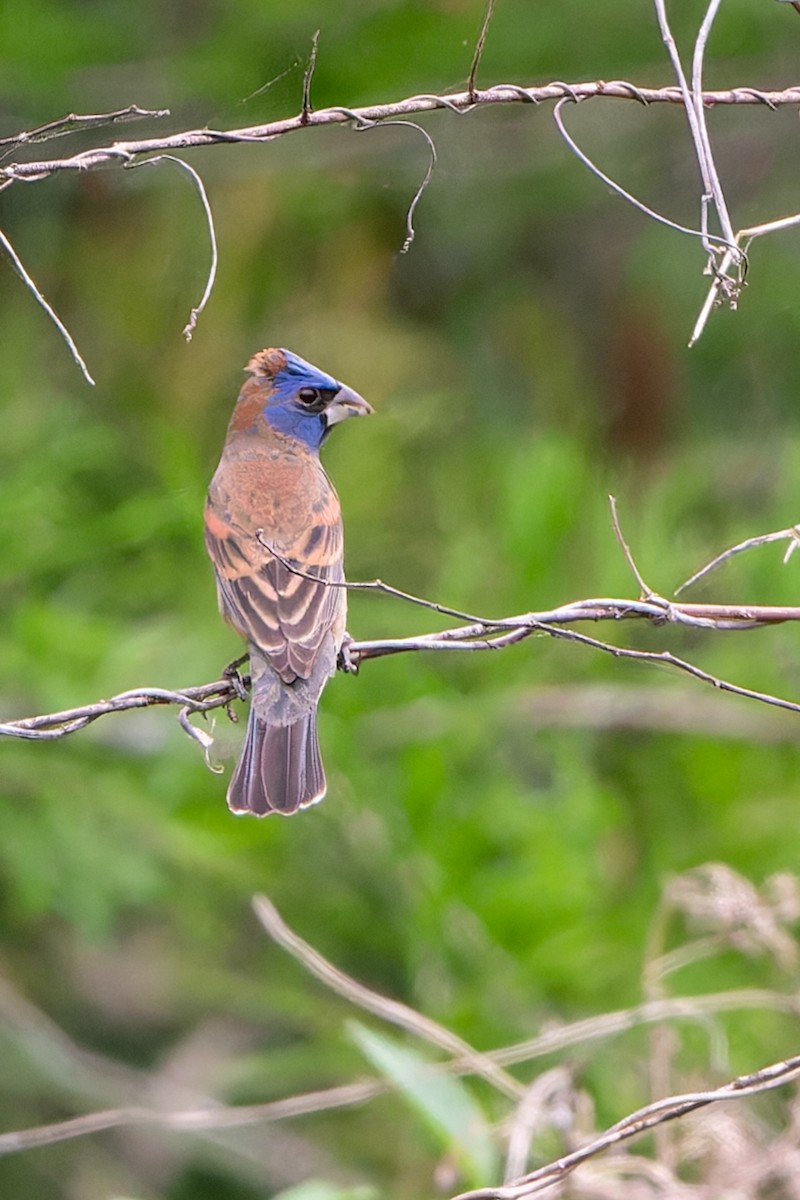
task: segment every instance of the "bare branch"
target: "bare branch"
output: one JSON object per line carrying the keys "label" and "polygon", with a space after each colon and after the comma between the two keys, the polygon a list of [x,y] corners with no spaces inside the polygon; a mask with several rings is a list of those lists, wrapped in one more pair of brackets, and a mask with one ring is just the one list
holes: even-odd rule
{"label": "bare branch", "polygon": [[[719,104],[761,104],[772,109],[782,104],[800,104],[800,86],[770,93],[749,87],[715,92],[699,92],[704,41],[698,37],[694,96],[690,96],[678,57],[680,88],[648,89],[623,81],[569,84],[559,81],[541,87],[500,84],[478,92],[474,84],[493,12],[494,0],[488,0],[483,26],[477,42],[466,91],[452,95],[420,94],[395,103],[352,109],[341,106],[312,111],[310,89],[317,56],[318,34],[313,35],[311,53],[304,75],[301,113],[280,121],[226,131],[207,129],[184,131],[163,137],[119,142],[59,158],[6,164],[0,168],[0,192],[16,182],[33,182],[62,171],[85,171],[112,165],[132,166],[158,155],[177,162],[192,175],[204,205],[212,243],[212,261],[208,282],[201,302],[192,312],[183,334],[189,340],[210,293],[216,271],[217,252],[210,207],[199,175],[172,152],[222,143],[264,143],[312,125],[352,124],[360,131],[380,124],[409,125],[424,136],[430,153],[429,165],[408,209],[406,236],[401,252],[405,253],[413,242],[415,209],[430,181],[436,161],[436,149],[430,134],[408,117],[439,108],[461,115],[482,105],[558,101],[555,116],[564,141],[598,177],[650,217],[681,232],[702,237],[713,259],[718,240],[727,247],[720,269],[711,261],[715,282],[693,336],[695,341],[721,288],[733,301],[741,285],[725,274],[732,261],[744,262],[744,253],[728,229],[729,224],[705,132],[704,106]],[[694,231],[657,214],[616,184],[588,159],[566,132],[560,112],[565,99],[574,102],[597,97],[635,100],[641,103],[682,103],[686,109],[703,174],[719,212],[724,238],[713,238],[704,227]],[[166,110],[146,110],[131,106],[111,113],[79,117],[74,114],[2,140],[0,144],[15,148],[78,130],[135,118],[167,116]],[[30,277],[5,234],[0,239],[22,280],[56,325],[88,382],[94,382],[69,332]],[[663,0],[656,0],[658,10],[663,11]]]}
{"label": "bare branch", "polygon": [[[0,169],[0,178],[16,181],[34,181],[62,171],[84,171],[116,165],[155,153],[170,152],[228,143],[265,143],[305,128],[333,125],[366,125],[443,109],[457,114],[487,106],[598,98],[653,103],[684,104],[683,95],[678,87],[650,88],[623,81],[597,81],[569,84],[559,81],[544,85],[524,86],[503,82],[476,93],[473,99],[467,91],[450,95],[423,94],[390,103],[353,109],[337,106],[310,112],[305,123],[301,114],[268,123],[225,131],[206,128],[183,131],[162,137],[118,142],[60,158],[8,164]],[[780,106],[800,106],[800,85],[777,91],[768,91],[747,87],[702,92],[702,101],[707,108],[717,105],[761,105],[771,110]]]}
{"label": "bare branch", "polygon": [[[747,263],[747,251],[752,240],[765,234],[782,231],[800,224],[800,214],[794,214],[787,217],[781,218],[742,230],[734,237],[735,246],[726,251],[713,273],[714,278],[691,335],[688,345],[692,347],[702,334],[711,311],[726,299],[731,307],[735,308],[738,293],[730,287],[732,283],[727,273],[737,256],[743,273]],[[744,273],[734,286],[740,290],[745,282]]]}
{"label": "bare branch", "polygon": [[178,705],[192,712],[205,712],[229,705],[238,695],[234,682],[224,679],[217,681],[176,691],[158,688],[131,689],[111,698],[68,710],[4,723],[0,723],[0,736],[4,735],[33,740],[53,740],[84,728],[108,713],[161,705]]}
{"label": "bare branch", "polygon": [[[642,593],[639,599],[595,598],[571,602],[554,609],[501,618],[478,616],[419,597],[379,581],[330,581],[305,571],[279,553],[266,539],[262,528],[255,531],[255,540],[289,572],[325,587],[378,592],[468,624],[404,638],[357,642],[346,634],[338,667],[355,673],[365,660],[414,651],[475,651],[503,649],[537,634],[575,642],[616,657],[673,667],[712,687],[788,711],[800,713],[800,703],[748,688],[713,675],[670,651],[646,651],[614,645],[567,627],[585,621],[644,619],[659,627],[669,624],[713,630],[739,631],[800,620],[800,607],[672,603],[652,591],[641,576],[621,530],[615,499],[609,496],[614,532]],[[179,720],[186,733],[202,745],[208,764],[213,737],[191,724],[189,716],[224,707],[233,720],[232,700],[244,698],[247,682],[237,674],[246,656],[227,667],[222,680],[178,691],[156,688],[133,689],[107,700],[64,711],[0,723],[0,735],[30,739],[54,739],[80,730],[107,713],[162,704],[180,705]],[[725,552],[681,587],[686,587],[732,554],[756,545],[786,537],[797,543],[798,530],[790,529],[753,538]]]}
{"label": "bare branch", "polygon": [[698,138],[696,148],[706,190],[713,203],[722,233],[730,249],[735,252],[734,234],[724,195],[714,159],[708,132],[703,101],[702,74],[706,44],[714,21],[719,10],[721,0],[710,0],[696,40],[692,66],[692,102],[696,116]]}
{"label": "bare branch", "polygon": [[70,333],[58,315],[46,299],[26,269],[4,231],[0,230],[0,243],[8,255],[17,273],[25,285],[56,326],[67,346],[73,359],[90,385],[94,386],[95,382],[90,373]]}
{"label": "bare branch", "polygon": [[758,546],[782,540],[789,540],[789,545],[784,556],[784,564],[788,561],[794,551],[800,543],[800,525],[782,530],[749,538],[727,549],[705,565],[677,588],[675,594],[680,594],[694,584],[711,573],[724,563],[734,556],[745,551]]}
{"label": "bare branch", "polygon": [[[141,1125],[194,1133],[265,1124],[320,1112],[362,1104],[387,1092],[391,1086],[384,1080],[365,1079],[346,1084],[258,1104],[227,1106],[219,1103],[175,1110],[158,1109],[135,1104],[98,1111],[31,1128],[0,1133],[0,1156],[90,1135],[113,1128]],[[605,1014],[550,1029],[527,1041],[480,1055],[499,1065],[529,1061],[587,1043],[606,1040],[644,1025],[673,1020],[697,1021],[722,1012],[763,1008],[798,1015],[798,1000],[794,995],[757,989],[747,989],[723,993],[649,1001],[633,1008]],[[58,1049],[75,1069],[86,1071],[87,1058],[106,1083],[116,1065],[69,1042],[49,1020],[34,1012],[31,1024],[40,1039],[44,1020],[46,1034],[57,1039]],[[430,1066],[432,1071],[467,1075],[473,1072],[473,1054],[466,1059],[458,1058]],[[137,1082],[142,1093],[152,1095],[150,1077],[145,1072]],[[125,1075],[125,1085],[129,1090],[135,1081]]]}
{"label": "bare branch", "polygon": [[[711,0],[696,43],[694,59],[694,90],[690,90],[677,47],[670,28],[666,12],[665,0],[654,0],[656,13],[663,40],[677,78],[704,187],[705,194],[717,201],[721,193],[711,152],[705,120],[705,97],[701,85],[702,66],[705,43],[719,0]],[[722,211],[719,215],[724,238],[729,246],[733,239],[732,229],[728,237],[730,222],[725,220],[727,212],[722,198]],[[713,256],[713,247],[708,240],[706,248]]]}
{"label": "bare branch", "polygon": [[114,1128],[143,1125],[183,1132],[196,1133],[262,1124],[364,1103],[386,1091],[387,1087],[380,1080],[364,1080],[341,1086],[298,1095],[262,1104],[234,1106],[217,1106],[195,1109],[167,1111],[135,1105],[104,1110],[21,1130],[0,1133],[0,1156],[10,1154],[81,1137]]}
{"label": "bare branch", "polygon": [[609,495],[609,502],[611,513],[613,530],[619,546],[634,577],[640,589],[640,599],[649,600],[656,598],[656,594],[645,582],[636,564],[629,546],[622,532],[617,508],[616,499],[613,495]]}
{"label": "bare branch", "polygon": [[[314,1113],[361,1104],[388,1092],[390,1086],[386,1080],[367,1079],[258,1104],[229,1106],[203,1098],[197,1108],[167,1109],[132,1103],[26,1129],[0,1133],[0,1155],[15,1153],[120,1127],[145,1126],[195,1134],[274,1122]],[[477,1055],[470,1046],[468,1054],[431,1066],[432,1073],[483,1074],[487,1062],[500,1066],[528,1061],[588,1043],[606,1040],[642,1026],[672,1020],[705,1021],[709,1016],[729,1011],[766,1008],[797,1016],[798,1000],[794,994],[757,989],[745,989],[723,993],[652,1000],[634,1007],[548,1029],[525,1042]],[[89,1091],[99,1082],[105,1091],[110,1077],[120,1074],[119,1066],[75,1044],[27,1001],[21,1000],[6,986],[0,985],[3,1012],[13,1028],[35,1032],[37,1044],[53,1047],[66,1066],[79,1073]],[[297,955],[314,973],[357,1004],[362,1002],[361,985],[314,956],[316,952],[289,932],[286,948]],[[156,1090],[153,1075],[125,1068],[116,1083],[124,1092],[151,1097]],[[425,1018],[411,1010],[411,1031],[426,1036]],[[383,999],[364,989],[367,999],[376,999],[381,1017],[387,1017]],[[520,1104],[524,1106],[537,1090],[535,1082]],[[517,1143],[524,1142],[525,1128],[517,1130]],[[316,970],[319,961],[325,970]]]}
{"label": "bare branch", "polygon": [[443,1026],[406,1005],[376,993],[337,968],[287,926],[270,900],[265,895],[256,895],[253,901],[254,911],[268,935],[328,987],[362,1009],[420,1037],[463,1061],[471,1072],[484,1078],[505,1095],[517,1101],[523,1098],[527,1089],[491,1060]]}
{"label": "bare branch", "polygon": [[487,6],[481,30],[477,40],[468,78],[468,84],[467,91],[473,103],[477,100],[476,83],[477,74],[483,53],[495,6],[495,0],[488,0]]}
{"label": "bare branch", "polygon": [[[321,585],[380,592],[469,623],[461,626],[404,638],[346,642],[346,667],[357,670],[362,662],[395,654],[424,651],[472,652],[503,649],[538,634],[569,640],[613,656],[673,667],[717,689],[793,712],[800,712],[800,703],[743,687],[718,677],[667,651],[644,651],[617,646],[564,627],[581,622],[645,620],[659,627],[667,624],[715,630],[738,631],[800,620],[800,606],[674,604],[655,596],[647,600],[597,598],[575,601],[554,609],[503,618],[477,617],[396,589],[378,580],[337,584],[318,579]],[[146,687],[127,691],[111,698],[64,711],[0,723],[0,735],[33,740],[51,740],[76,732],[107,714],[160,705],[178,705],[184,729],[189,715],[228,707],[242,695],[235,679],[224,679],[175,691]],[[190,734],[208,750],[207,735],[193,729]],[[305,574],[286,563],[296,574]]]}
{"label": "bare branch", "polygon": [[310,55],[305,70],[303,80],[301,113],[300,120],[303,125],[308,125],[312,111],[311,98],[311,87],[317,59],[320,30],[318,28],[312,36]]}
{"label": "bare branch", "polygon": [[79,115],[72,113],[62,118],[51,121],[26,131],[0,138],[0,146],[14,147],[41,142],[92,128],[97,128],[144,118],[162,118],[170,115],[170,110],[146,110],[134,104],[125,108],[102,114]]}
{"label": "bare branch", "polygon": [[717,1089],[680,1094],[657,1101],[638,1110],[607,1130],[603,1135],[577,1150],[522,1177],[510,1185],[477,1189],[459,1194],[454,1200],[519,1200],[550,1188],[586,1161],[621,1143],[640,1136],[659,1125],[715,1103],[761,1093],[789,1083],[800,1076],[800,1055],[737,1078]]}
{"label": "bare branch", "polygon": [[793,1015],[800,1015],[800,998],[784,993],[754,988],[698,996],[650,999],[637,1006],[580,1020],[546,1030],[535,1037],[489,1053],[496,1062],[507,1066],[532,1060],[589,1043],[614,1037],[640,1026],[658,1024],[666,1020],[686,1020],[700,1023],[710,1016],[724,1012],[764,1008]]}

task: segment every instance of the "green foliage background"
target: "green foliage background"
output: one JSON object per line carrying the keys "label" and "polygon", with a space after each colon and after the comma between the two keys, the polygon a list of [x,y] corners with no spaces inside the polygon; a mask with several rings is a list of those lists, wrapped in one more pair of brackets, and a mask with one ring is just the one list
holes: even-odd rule
{"label": "green foliage background", "polygon": [[[214,679],[240,648],[219,618],[201,536],[201,506],[247,357],[264,345],[287,345],[357,388],[377,411],[331,440],[326,458],[345,507],[349,577],[383,579],[466,610],[501,616],[588,595],[634,595],[609,525],[607,493],[616,493],[625,530],[648,582],[665,594],[724,545],[798,520],[799,234],[758,243],[739,313],[717,312],[695,350],[685,344],[706,288],[700,246],[644,219],[592,179],[560,143],[548,109],[522,106],[420,118],[437,143],[439,166],[417,210],[417,241],[402,257],[406,210],[428,162],[424,140],[410,128],[310,131],[270,145],[223,147],[185,154],[205,179],[217,224],[221,265],[215,291],[190,346],[179,335],[204,286],[209,254],[201,207],[189,183],[171,166],[60,177],[4,192],[0,223],[69,327],[98,381],[92,391],[7,263],[0,276],[2,419],[0,442],[0,703],[5,717],[62,709],[142,684],[175,687]],[[291,821],[234,820],[224,807],[225,780],[209,771],[168,710],[106,718],[87,732],[54,743],[7,742],[0,748],[1,1128],[10,1130],[132,1100],[174,1107],[269,1100],[389,1068],[344,1026],[351,1012],[265,939],[249,904],[263,890],[304,937],[362,982],[411,1004],[485,1049],[532,1035],[542,1026],[637,1002],[644,942],[665,876],[717,859],[755,880],[798,866],[796,726],[662,672],[538,638],[498,655],[398,656],[332,682],[323,701],[322,734],[331,787],[325,804]],[[115,2],[23,1],[0,9],[2,134],[75,112],[139,105],[171,108],[170,119],[121,134],[251,124],[295,113],[312,33],[321,30],[313,103],[350,106],[463,87],[483,9],[475,0]],[[249,1200],[316,1178],[402,1198],[430,1194],[443,1142],[396,1096],[360,1109],[203,1138],[144,1131],[101,1134],[0,1161],[4,1195]],[[480,74],[483,83],[626,78],[646,85],[672,82],[650,4],[499,1]],[[676,221],[697,223],[697,174],[681,112],[608,101],[566,112],[570,130],[611,175]],[[795,112],[727,109],[709,117],[737,228],[799,209]],[[788,5],[729,0],[710,43],[708,85],[784,86],[795,81],[800,22]],[[599,635],[688,655],[708,670],[763,690],[800,697],[800,653],[795,628],[714,637],[626,627]],[[613,1120],[648,1097],[642,1037],[583,1061],[600,1120]],[[798,566],[770,548],[736,561],[697,598],[795,603]],[[780,1018],[729,1018],[731,1071],[791,1053],[791,1027]],[[437,628],[427,613],[381,598],[352,595],[349,628],[360,639]],[[766,962],[725,957],[680,980],[686,991],[787,982]],[[607,727],[612,704],[656,713],[638,729]],[[705,5],[675,5],[676,34],[690,36]],[[218,718],[219,753],[233,757],[238,731]],[[485,1119],[500,1119],[504,1103],[475,1088]]]}

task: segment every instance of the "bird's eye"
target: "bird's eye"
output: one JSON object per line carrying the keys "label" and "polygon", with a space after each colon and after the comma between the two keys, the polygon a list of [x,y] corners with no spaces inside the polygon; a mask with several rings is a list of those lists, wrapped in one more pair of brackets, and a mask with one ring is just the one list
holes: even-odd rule
{"label": "bird's eye", "polygon": [[311,387],[302,387],[297,394],[298,398],[303,405],[310,406],[318,402],[320,398],[320,393],[318,389]]}

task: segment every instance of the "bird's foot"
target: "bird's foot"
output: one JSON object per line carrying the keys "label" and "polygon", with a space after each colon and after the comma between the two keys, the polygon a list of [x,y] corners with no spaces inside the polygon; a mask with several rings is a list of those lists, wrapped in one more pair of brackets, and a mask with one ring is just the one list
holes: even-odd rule
{"label": "bird's foot", "polygon": [[354,640],[349,634],[345,632],[338,656],[337,661],[337,668],[347,673],[357,674],[359,670],[359,661],[357,653],[350,650]]}
{"label": "bird's foot", "polygon": [[230,662],[224,669],[222,673],[223,678],[229,682],[238,699],[242,700],[246,700],[248,696],[250,684],[250,676],[240,674],[239,668],[248,660],[249,655],[245,654]]}

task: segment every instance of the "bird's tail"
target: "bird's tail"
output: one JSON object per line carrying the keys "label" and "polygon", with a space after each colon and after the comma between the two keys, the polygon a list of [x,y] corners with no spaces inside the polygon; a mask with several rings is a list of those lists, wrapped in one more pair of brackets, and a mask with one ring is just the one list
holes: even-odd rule
{"label": "bird's tail", "polygon": [[270,725],[259,717],[251,706],[244,744],[227,793],[228,806],[234,813],[251,813],[261,817],[273,812],[289,815],[322,799],[326,791],[326,780],[319,749],[315,708],[292,725]]}

